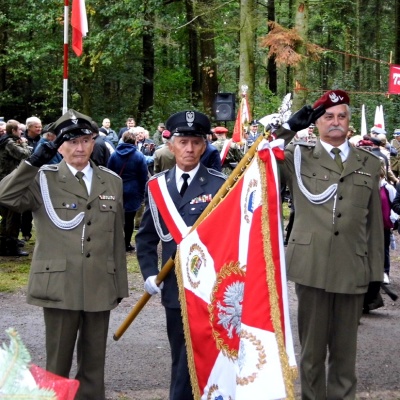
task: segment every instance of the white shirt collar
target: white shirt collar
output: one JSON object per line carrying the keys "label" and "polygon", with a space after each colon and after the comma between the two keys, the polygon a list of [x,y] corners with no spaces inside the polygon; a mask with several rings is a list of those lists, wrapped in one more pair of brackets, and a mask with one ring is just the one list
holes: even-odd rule
{"label": "white shirt collar", "polygon": [[183,181],[182,174],[185,173],[189,174],[188,185],[192,181],[198,170],[200,166],[200,162],[195,168],[190,171],[184,171],[181,169],[176,165],[175,177],[176,179],[176,185],[178,189],[179,190],[183,183]]}
{"label": "white shirt collar", "polygon": [[[90,162],[89,161],[87,165],[82,171],[84,174],[83,179],[87,187],[89,195],[90,193],[91,185],[93,174],[93,169],[90,164]],[[74,176],[75,176],[78,171],[78,170],[71,165],[67,163],[66,164]]]}
{"label": "white shirt collar", "polygon": [[[340,155],[342,159],[342,161],[345,161],[347,159],[350,149],[350,147],[347,140],[337,148],[339,148],[341,150]],[[332,158],[334,158],[334,154],[332,153],[331,152],[332,148],[336,147],[328,143],[323,141],[320,138],[320,142],[321,144]]]}

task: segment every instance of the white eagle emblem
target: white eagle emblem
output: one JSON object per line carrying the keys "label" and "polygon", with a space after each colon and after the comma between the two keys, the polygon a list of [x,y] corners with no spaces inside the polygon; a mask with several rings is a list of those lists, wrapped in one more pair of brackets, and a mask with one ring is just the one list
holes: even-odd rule
{"label": "white eagle emblem", "polygon": [[234,332],[238,335],[240,334],[240,330],[242,310],[242,306],[244,291],[244,282],[234,282],[226,288],[223,301],[225,305],[221,304],[221,302],[218,302],[217,305],[219,311],[218,315],[219,319],[218,324],[222,325],[227,331],[227,336],[232,339]]}
{"label": "white eagle emblem", "polygon": [[195,118],[195,113],[193,111],[189,111],[187,112],[186,113],[186,121],[188,125],[188,126],[192,126]]}
{"label": "white eagle emblem", "polygon": [[330,99],[332,103],[336,103],[344,99],[343,98],[342,96],[338,96],[335,92],[331,92],[333,93],[329,94]]}

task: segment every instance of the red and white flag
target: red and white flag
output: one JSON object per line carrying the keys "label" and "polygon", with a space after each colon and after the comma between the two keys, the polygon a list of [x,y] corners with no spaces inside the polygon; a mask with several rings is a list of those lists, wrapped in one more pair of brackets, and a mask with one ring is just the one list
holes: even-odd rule
{"label": "red and white flag", "polygon": [[244,127],[250,123],[251,118],[250,109],[248,103],[247,96],[245,93],[242,97],[236,119],[233,132],[232,139],[235,143],[240,143],[243,141],[244,133]]}
{"label": "red and white flag", "polygon": [[396,65],[392,64],[390,65],[389,78],[389,85],[388,92],[391,94],[400,94],[400,65]]}
{"label": "red and white flag", "polygon": [[88,26],[87,15],[86,11],[85,0],[73,0],[72,7],[71,25],[72,27],[72,48],[75,53],[78,57],[81,56],[83,49],[83,37],[87,36],[88,30]]}
{"label": "red and white flag", "polygon": [[289,316],[281,214],[280,189],[275,155],[283,157],[283,141],[279,140],[269,143],[264,139],[258,148],[257,154],[235,185],[212,212],[190,233],[179,243],[176,265],[191,380],[196,399],[223,400],[227,399],[244,400],[294,398],[294,380],[297,373]]}

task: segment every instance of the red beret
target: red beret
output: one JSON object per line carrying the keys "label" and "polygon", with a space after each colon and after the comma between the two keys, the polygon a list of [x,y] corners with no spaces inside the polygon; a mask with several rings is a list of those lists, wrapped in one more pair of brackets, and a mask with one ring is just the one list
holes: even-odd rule
{"label": "red beret", "polygon": [[313,107],[314,109],[321,105],[326,109],[327,109],[334,106],[342,104],[346,104],[348,105],[350,104],[350,100],[348,95],[345,91],[337,89],[338,90],[332,90],[327,92],[314,103]]}
{"label": "red beret", "polygon": [[168,130],[163,130],[162,135],[162,137],[166,139],[170,139],[171,137],[171,132]]}
{"label": "red beret", "polygon": [[220,126],[218,126],[214,128],[214,133],[217,134],[224,134],[228,133],[228,129],[227,128]]}

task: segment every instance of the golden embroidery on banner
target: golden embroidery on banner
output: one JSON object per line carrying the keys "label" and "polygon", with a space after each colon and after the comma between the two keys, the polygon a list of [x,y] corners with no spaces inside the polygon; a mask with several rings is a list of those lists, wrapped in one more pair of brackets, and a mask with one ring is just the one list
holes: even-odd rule
{"label": "golden embroidery on banner", "polygon": [[206,268],[206,259],[205,254],[201,247],[197,244],[193,244],[190,248],[186,263],[186,275],[190,285],[194,290],[200,285],[200,280],[195,281],[191,276],[197,277],[201,268]]}
{"label": "golden embroidery on banner", "polygon": [[228,344],[224,342],[224,340],[221,336],[219,332],[214,328],[216,321],[214,321],[214,313],[217,306],[216,301],[216,296],[219,290],[219,288],[224,279],[234,274],[242,278],[245,276],[245,272],[240,266],[239,262],[232,262],[225,264],[217,275],[215,283],[212,292],[210,302],[208,306],[209,316],[209,321],[211,325],[212,329],[212,334],[216,344],[216,348],[224,354],[225,356],[233,361],[237,360],[238,356],[238,350],[229,348]]}

